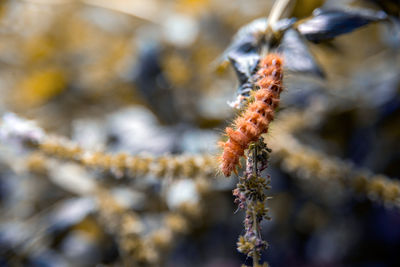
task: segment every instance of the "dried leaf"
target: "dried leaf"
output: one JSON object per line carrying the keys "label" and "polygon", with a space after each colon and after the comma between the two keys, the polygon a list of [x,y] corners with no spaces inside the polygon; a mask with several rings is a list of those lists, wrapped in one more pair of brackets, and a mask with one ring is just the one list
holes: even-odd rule
{"label": "dried leaf", "polygon": [[243,54],[245,55],[234,53],[232,53],[229,57],[231,63],[238,77],[240,84],[242,84],[248,81],[251,76],[255,73],[260,57],[257,53]]}
{"label": "dried leaf", "polygon": [[273,26],[273,28],[274,32],[278,33],[279,32],[283,32],[292,27],[292,25],[298,20],[295,18],[285,18],[276,22]]}
{"label": "dried leaf", "polygon": [[347,33],[370,23],[387,19],[386,13],[382,11],[375,11],[364,9],[359,9],[355,10],[351,9],[345,10],[326,10],[316,9],[313,13],[313,18],[305,21],[297,26],[298,31],[309,40],[313,42],[319,42],[333,38],[339,35]]}
{"label": "dried leaf", "polygon": [[[247,82],[251,76],[255,73],[260,58],[259,53],[262,43],[263,35],[267,26],[267,19],[263,18],[259,18],[244,26],[239,30],[233,39],[232,43],[223,55],[223,59],[229,59],[239,79],[241,85]],[[296,19],[283,19],[274,24],[274,32],[282,32],[291,27],[295,23]]]}
{"label": "dried leaf", "polygon": [[283,55],[285,60],[285,65],[288,70],[296,72],[305,73],[316,75],[320,77],[324,77],[324,73],[315,60],[313,56],[306,45],[301,35],[294,29],[290,29],[285,32],[282,40],[281,45],[279,49]]}
{"label": "dried leaf", "polygon": [[244,52],[244,53],[257,50],[259,43],[259,39],[260,35],[265,31],[267,24],[267,19],[263,18],[259,18],[240,28],[234,37],[232,43],[227,49],[224,54],[228,55],[232,50],[240,51]]}
{"label": "dried leaf", "polygon": [[238,77],[241,84],[245,83],[249,78],[255,71],[260,57],[258,52],[259,52],[259,40],[260,35],[265,31],[267,20],[263,18],[257,19],[246,25],[240,29],[233,39],[232,43],[229,48],[225,52],[223,58],[225,59],[229,59]]}

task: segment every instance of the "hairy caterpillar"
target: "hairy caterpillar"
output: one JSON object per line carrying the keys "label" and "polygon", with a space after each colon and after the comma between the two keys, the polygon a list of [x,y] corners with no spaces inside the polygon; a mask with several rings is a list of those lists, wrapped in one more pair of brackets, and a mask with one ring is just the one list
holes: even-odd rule
{"label": "hairy caterpillar", "polygon": [[227,142],[219,144],[223,147],[223,152],[220,158],[220,168],[225,176],[229,176],[233,170],[236,174],[236,167],[239,163],[239,158],[244,155],[244,152],[248,147],[250,143],[257,140],[261,134],[268,132],[269,123],[274,119],[274,110],[278,107],[280,94],[283,89],[282,81],[283,75],[282,62],[282,58],[279,54],[271,53],[261,60],[256,76],[256,84],[259,89],[253,93],[254,97],[254,102],[250,103],[245,111],[234,122],[233,127],[227,127],[225,131],[229,138]]}

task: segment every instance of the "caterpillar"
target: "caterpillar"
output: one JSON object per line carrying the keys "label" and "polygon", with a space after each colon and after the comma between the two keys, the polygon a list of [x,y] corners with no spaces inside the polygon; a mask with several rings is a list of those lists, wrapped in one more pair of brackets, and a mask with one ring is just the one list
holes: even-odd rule
{"label": "caterpillar", "polygon": [[220,157],[220,169],[225,176],[230,176],[232,171],[237,172],[236,167],[239,163],[240,157],[244,155],[244,152],[248,147],[250,143],[256,141],[262,133],[267,133],[269,124],[274,119],[274,110],[278,107],[279,103],[280,94],[283,89],[282,78],[283,80],[283,70],[282,66],[283,62],[282,56],[276,53],[270,53],[260,61],[256,74],[256,85],[259,89],[253,92],[254,97],[254,101],[248,105],[247,109],[234,121],[233,126],[225,129],[226,135],[230,138],[225,142],[221,142],[220,145],[223,149],[222,155]]}

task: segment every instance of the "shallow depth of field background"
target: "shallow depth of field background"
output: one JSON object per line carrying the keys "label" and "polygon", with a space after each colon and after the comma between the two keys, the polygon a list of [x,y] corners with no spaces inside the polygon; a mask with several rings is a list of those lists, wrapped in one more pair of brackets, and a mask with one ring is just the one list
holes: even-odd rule
{"label": "shallow depth of field background", "polygon": [[[23,118],[33,120],[48,133],[66,137],[89,151],[124,152],[130,155],[160,156],[189,155],[219,155],[217,143],[222,137],[223,130],[236,115],[226,102],[234,100],[238,82],[230,66],[221,66],[219,59],[237,30],[254,19],[267,16],[273,1],[263,0],[103,0],[8,0],[0,2],[0,115],[14,113]],[[2,138],[0,148],[0,266],[143,266],[239,266],[248,260],[236,250],[236,240],[243,230],[243,212],[237,212],[231,192],[238,177],[224,178],[216,172],[175,177],[170,174],[160,177],[155,173],[125,175],[85,166],[38,153],[29,145]],[[323,44],[308,44],[326,74],[326,80],[303,74],[285,73],[285,90],[275,124],[281,120],[280,114],[302,114],[311,110],[326,110],[317,116],[319,122],[291,134],[303,145],[355,168],[397,179],[400,172],[400,44],[388,23],[372,24]],[[308,165],[295,172],[283,154],[273,154],[267,172],[272,178],[270,207],[272,220],[263,224],[263,237],[271,245],[262,257],[272,266],[398,266],[400,246],[400,203],[383,203],[329,178],[307,175]],[[298,2],[289,17],[306,18],[316,7],[340,7],[347,5],[385,10],[398,16],[400,8],[398,1],[360,1],[306,0]],[[98,195],[88,194],[80,178],[102,188]],[[279,129],[272,129],[267,136],[271,147],[280,134]],[[134,214],[134,220],[122,221],[123,214]],[[290,155],[291,148],[288,142],[286,149]],[[118,205],[117,210],[106,206]]]}

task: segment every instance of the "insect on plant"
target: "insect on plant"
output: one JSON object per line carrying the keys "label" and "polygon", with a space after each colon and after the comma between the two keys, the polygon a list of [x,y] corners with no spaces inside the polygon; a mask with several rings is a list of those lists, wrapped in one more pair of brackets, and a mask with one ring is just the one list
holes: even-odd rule
{"label": "insect on plant", "polygon": [[[3,38],[0,52],[2,100],[0,104],[0,266],[241,266],[346,266],[376,264],[379,259],[384,266],[399,266],[400,235],[398,209],[400,205],[400,142],[399,120],[400,110],[400,22],[400,5],[397,0],[378,1],[374,0],[350,1],[315,0],[237,1],[183,1],[30,0],[14,1],[0,1],[0,30]],[[231,64],[235,76],[234,87],[228,77],[218,79],[209,72],[217,65],[218,71]],[[214,129],[225,123],[230,111],[236,115],[223,131]],[[373,23],[377,25],[339,39],[337,37]],[[239,29],[221,56],[221,51],[234,28]],[[223,64],[211,64],[216,57]]]}
{"label": "insect on plant", "polygon": [[239,182],[233,192],[238,208],[245,210],[245,218],[244,222],[245,234],[240,236],[237,245],[238,251],[245,254],[253,259],[253,266],[259,266],[261,252],[267,248],[267,243],[262,240],[260,226],[262,219],[269,219],[266,202],[269,198],[265,191],[269,189],[270,177],[261,172],[267,168],[268,155],[271,151],[264,142],[262,135],[268,132],[269,125],[274,118],[275,112],[279,105],[284,79],[283,69],[294,72],[311,74],[323,78],[324,73],[315,60],[307,47],[306,42],[320,43],[334,38],[342,34],[347,33],[372,22],[389,20],[389,16],[385,12],[362,9],[345,9],[315,10],[310,18],[299,21],[293,18],[286,18],[280,19],[284,11],[288,9],[292,1],[284,0],[277,0],[272,8],[268,19],[263,18],[257,19],[240,29],[234,38],[231,45],[224,54],[225,59],[229,60],[237,75],[239,82],[236,100],[230,103],[231,107],[239,109],[239,114],[232,126],[225,129],[227,141],[219,143],[223,150],[220,160],[220,169],[225,176],[230,176],[232,172],[239,174],[237,168],[241,168],[240,158],[246,154],[247,161],[245,169],[239,178]]}

